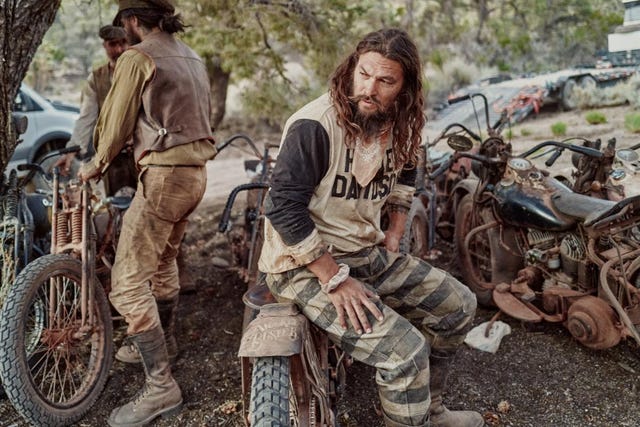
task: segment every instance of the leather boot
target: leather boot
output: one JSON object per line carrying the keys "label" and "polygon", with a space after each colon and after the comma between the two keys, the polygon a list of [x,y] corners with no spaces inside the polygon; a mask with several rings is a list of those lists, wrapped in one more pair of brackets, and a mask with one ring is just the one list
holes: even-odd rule
{"label": "leather boot", "polygon": [[[178,297],[171,300],[156,301],[161,325],[164,332],[165,342],[170,362],[174,363],[178,355],[178,351],[177,342],[175,338],[175,328],[176,314],[178,303]],[[126,363],[141,363],[142,359],[138,350],[129,338],[120,348],[116,353],[115,358],[120,361]]]}
{"label": "leather boot", "polygon": [[451,365],[455,356],[455,352],[439,352],[435,354],[432,352],[430,359],[430,385],[431,399],[430,410],[430,425],[433,427],[480,427],[485,426],[484,419],[480,413],[473,411],[449,411],[443,404],[443,392],[445,388]]}
{"label": "leather boot", "polygon": [[140,427],[145,426],[159,416],[168,416],[179,412],[183,401],[180,388],[172,376],[170,368],[162,327],[158,327],[131,337],[142,357],[145,374],[145,383],[142,389],[132,401],[113,410],[108,420],[108,424],[112,427]]}
{"label": "leather boot", "polygon": [[186,294],[195,293],[197,290],[196,284],[191,275],[188,267],[186,263],[185,256],[182,243],[181,244],[176,258],[177,262],[178,272],[179,276],[180,294]]}

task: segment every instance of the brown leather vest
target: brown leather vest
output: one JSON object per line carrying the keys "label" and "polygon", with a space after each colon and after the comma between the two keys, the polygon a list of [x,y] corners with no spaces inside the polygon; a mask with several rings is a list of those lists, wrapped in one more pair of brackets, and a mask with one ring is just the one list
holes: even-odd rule
{"label": "brown leather vest", "polygon": [[95,87],[97,98],[99,111],[101,111],[103,105],[107,95],[111,87],[111,76],[109,68],[109,64],[108,63],[93,70],[94,79]]}
{"label": "brown leather vest", "polygon": [[149,151],[163,151],[172,147],[204,139],[210,139],[214,143],[210,122],[210,87],[204,63],[194,51],[167,32],[151,33],[140,43],[131,47],[151,57],[155,65],[155,74],[142,93],[142,105],[134,133],[134,154],[137,162]]}

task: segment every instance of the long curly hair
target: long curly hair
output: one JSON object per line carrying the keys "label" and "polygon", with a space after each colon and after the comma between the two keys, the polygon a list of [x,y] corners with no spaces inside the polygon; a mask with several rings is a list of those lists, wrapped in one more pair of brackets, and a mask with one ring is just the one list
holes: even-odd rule
{"label": "long curly hair", "polygon": [[422,139],[421,132],[425,122],[424,109],[424,99],[422,83],[422,68],[417,48],[406,32],[399,29],[382,29],[366,35],[359,43],[354,52],[343,61],[336,69],[331,77],[330,84],[330,95],[337,111],[338,123],[344,130],[346,134],[346,144],[351,147],[358,137],[362,135],[363,129],[353,121],[355,111],[354,106],[349,97],[353,95],[354,71],[361,55],[370,52],[376,52],[388,59],[398,62],[402,66],[404,75],[404,86],[395,101],[396,117],[393,126],[393,151],[395,166],[399,167],[409,163],[415,165]]}

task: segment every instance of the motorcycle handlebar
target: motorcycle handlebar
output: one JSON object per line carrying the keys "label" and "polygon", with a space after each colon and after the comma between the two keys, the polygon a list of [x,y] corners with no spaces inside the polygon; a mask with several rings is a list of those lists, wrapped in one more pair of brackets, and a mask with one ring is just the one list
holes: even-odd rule
{"label": "motorcycle handlebar", "polygon": [[540,149],[546,146],[554,146],[559,148],[554,155],[555,157],[559,156],[558,152],[561,153],[565,149],[592,157],[598,158],[602,158],[604,154],[598,150],[593,148],[574,145],[557,141],[549,140],[551,141],[545,141],[536,145],[518,156],[524,158],[529,156]]}
{"label": "motorcycle handlebar", "polygon": [[551,167],[560,156],[562,154],[562,150],[560,149],[558,149],[554,151],[554,153],[545,161],[545,165],[548,167]]}
{"label": "motorcycle handlebar", "polygon": [[219,223],[218,230],[223,233],[229,231],[231,211],[236,198],[238,193],[242,191],[252,190],[257,189],[268,189],[269,185],[266,183],[254,182],[256,183],[252,183],[242,184],[234,188],[229,195],[220,221]]}

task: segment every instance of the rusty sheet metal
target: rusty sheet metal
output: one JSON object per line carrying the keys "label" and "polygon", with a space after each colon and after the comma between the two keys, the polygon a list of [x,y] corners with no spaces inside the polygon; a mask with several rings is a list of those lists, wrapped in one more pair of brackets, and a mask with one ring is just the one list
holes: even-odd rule
{"label": "rusty sheet metal", "polygon": [[542,316],[531,309],[525,303],[509,292],[501,292],[499,285],[493,292],[493,299],[495,303],[503,312],[512,317],[528,322],[539,322],[543,320]]}
{"label": "rusty sheet metal", "polygon": [[308,321],[299,311],[295,305],[286,303],[264,305],[258,316],[248,326],[243,335],[238,353],[239,357],[289,356],[300,353],[302,349],[302,344],[308,332]]}

